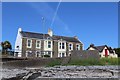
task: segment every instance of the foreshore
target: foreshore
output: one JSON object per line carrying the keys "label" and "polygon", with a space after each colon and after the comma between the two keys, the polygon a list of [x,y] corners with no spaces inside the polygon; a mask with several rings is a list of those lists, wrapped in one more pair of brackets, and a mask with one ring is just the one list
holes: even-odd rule
{"label": "foreshore", "polygon": [[120,72],[120,70],[118,66],[116,65],[117,66],[113,65],[108,65],[110,66],[62,66],[46,67],[33,67],[29,68],[31,67],[27,68],[27,67],[23,69],[21,68],[20,70],[19,68],[17,69],[2,68],[0,71],[2,72],[2,80],[12,79],[10,80],[14,79],[21,80],[19,79],[25,80],[23,79],[30,80],[38,80],[42,79],[43,80],[43,77],[46,80],[47,80],[47,78],[51,79],[52,80],[56,79],[65,78],[72,80],[72,78],[86,78],[86,79],[87,80],[87,78],[101,78],[108,80],[108,78],[112,80],[115,79],[115,80],[119,78]]}

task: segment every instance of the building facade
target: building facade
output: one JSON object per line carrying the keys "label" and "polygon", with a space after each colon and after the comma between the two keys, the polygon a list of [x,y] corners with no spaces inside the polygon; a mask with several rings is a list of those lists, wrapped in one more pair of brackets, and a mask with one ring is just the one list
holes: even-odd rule
{"label": "building facade", "polygon": [[117,58],[118,56],[112,48],[107,46],[107,45],[98,46],[94,46],[94,44],[92,44],[86,49],[89,50],[97,50],[99,53],[100,57],[104,57]]}
{"label": "building facade", "polygon": [[61,36],[53,35],[53,31],[49,29],[47,34],[38,33],[30,32],[22,31],[21,27],[20,29],[19,27],[17,37],[16,36],[15,48],[15,52],[14,56],[21,57],[43,57],[45,55],[49,55],[51,58],[56,57],[64,57],[69,56],[71,55],[71,51],[78,50],[83,50],[83,43],[76,37],[71,37]]}

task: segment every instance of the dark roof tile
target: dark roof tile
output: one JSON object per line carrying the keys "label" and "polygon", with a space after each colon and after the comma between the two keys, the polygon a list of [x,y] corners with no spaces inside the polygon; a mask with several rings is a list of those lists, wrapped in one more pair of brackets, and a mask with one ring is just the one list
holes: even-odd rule
{"label": "dark roof tile", "polygon": [[54,40],[60,40],[60,39],[70,42],[74,42],[81,43],[79,40],[73,37],[60,36],[54,35],[51,37],[47,34],[37,33],[31,32],[21,31],[21,35],[24,37],[32,38],[43,39],[43,37],[46,39],[49,37],[53,39]]}

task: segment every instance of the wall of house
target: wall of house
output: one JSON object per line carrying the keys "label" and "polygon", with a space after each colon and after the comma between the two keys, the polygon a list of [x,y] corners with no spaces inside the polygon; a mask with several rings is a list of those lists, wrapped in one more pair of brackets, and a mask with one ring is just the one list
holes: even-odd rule
{"label": "wall of house", "polygon": [[[21,57],[22,53],[21,51],[22,49],[22,37],[20,33],[22,31],[20,27],[18,30],[18,31],[15,43],[15,52],[19,52],[17,53],[15,53],[14,56],[16,56]],[[16,47],[19,46],[18,48]],[[17,54],[18,54],[18,55],[17,56]]]}
{"label": "wall of house", "polygon": [[53,41],[53,57],[58,57],[58,41]]}
{"label": "wall of house", "polygon": [[[32,47],[31,48],[27,48],[27,39],[29,39],[31,38],[23,38],[22,41],[23,46],[22,44],[23,47],[22,48],[23,55],[21,56],[25,57],[26,55],[26,51],[32,51],[33,55],[33,57],[36,56],[36,51],[44,51],[44,47],[43,44],[44,46],[44,41],[39,39],[35,39],[31,39],[32,40]],[[36,41],[38,40],[42,43],[41,44],[40,48],[36,48]]]}
{"label": "wall of house", "polygon": [[22,38],[22,57],[26,57],[26,48],[27,50],[26,46],[27,40],[26,38]]}
{"label": "wall of house", "polygon": [[[27,48],[27,39],[30,39],[28,38],[23,38],[22,41],[22,47],[23,45],[22,50],[22,56],[25,57],[26,57],[26,51],[32,51],[33,57],[36,56],[36,51],[51,51],[52,52],[51,57],[58,57],[58,54],[63,52],[64,54],[65,52],[65,56],[68,56],[69,54],[69,49],[68,44],[71,43],[73,44],[73,50],[76,50],[76,44],[80,44],[81,47],[81,44],[80,43],[70,42],[63,41],[61,42],[65,42],[65,46],[66,44],[65,49],[59,49],[59,42],[60,42],[62,41],[53,40],[55,41],[50,40],[41,40],[41,48],[40,49],[36,48],[36,40],[39,40],[37,39],[31,39],[32,41],[32,48]],[[48,42],[46,41],[51,41],[51,45],[52,43],[51,48],[47,48],[48,44]],[[79,49],[82,50],[82,48]]]}
{"label": "wall of house", "polygon": [[107,48],[107,47],[105,47],[102,52],[100,52],[101,57],[105,57],[105,49],[107,49],[108,55],[109,57],[110,53],[108,49]]}
{"label": "wall of house", "polygon": [[87,50],[95,50],[95,49],[91,47]]}

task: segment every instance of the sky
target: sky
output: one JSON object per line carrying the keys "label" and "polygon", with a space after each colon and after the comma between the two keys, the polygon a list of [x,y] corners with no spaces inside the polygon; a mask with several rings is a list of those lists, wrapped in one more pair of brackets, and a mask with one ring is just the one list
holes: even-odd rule
{"label": "sky", "polygon": [[[84,45],[84,49],[88,48],[91,43],[98,46],[101,45],[107,45],[117,49],[118,45],[118,3],[116,2],[60,2],[62,3],[56,2],[3,2],[2,5],[2,41],[3,41],[7,40],[11,42],[13,49],[14,49],[15,42],[17,34],[18,28],[22,28],[23,31],[27,31],[41,33],[47,33],[48,29],[49,28],[53,30],[54,35],[68,36],[72,37],[77,36],[79,39]],[[43,16],[45,21],[43,26],[43,23],[42,18]]]}

